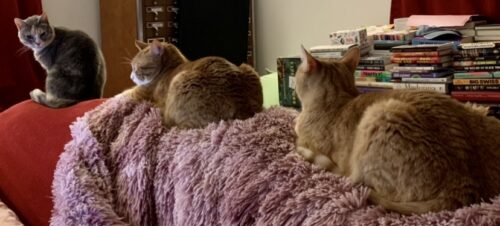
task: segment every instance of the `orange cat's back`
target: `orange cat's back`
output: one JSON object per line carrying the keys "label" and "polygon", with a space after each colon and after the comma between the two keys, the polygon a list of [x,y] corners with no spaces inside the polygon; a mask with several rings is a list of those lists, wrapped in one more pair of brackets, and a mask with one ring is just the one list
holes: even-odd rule
{"label": "orange cat's back", "polygon": [[167,97],[165,113],[165,123],[168,125],[174,125],[184,128],[196,128],[206,126],[208,123],[222,120],[237,119],[245,119],[251,117],[256,113],[262,111],[263,101],[262,88],[258,74],[249,65],[242,65],[238,67],[224,59],[219,57],[206,57],[196,61],[190,62],[180,67],[171,83]]}
{"label": "orange cat's back", "polygon": [[[447,96],[432,92],[414,91],[396,91],[383,94],[360,95],[347,105],[343,115],[338,121],[355,120],[347,115],[350,108],[364,111],[353,134],[354,138],[352,152],[349,159],[350,177],[353,181],[363,183],[373,189],[371,200],[393,210],[403,213],[422,213],[447,209],[453,209],[479,202],[483,198],[491,198],[500,192],[500,184],[496,181],[500,180],[500,159],[498,139],[492,137],[500,135],[500,123],[496,120],[485,117],[484,113],[463,105]],[[486,127],[490,127],[492,131],[486,132]],[[488,175],[487,171],[496,172]]]}
{"label": "orange cat's back", "polygon": [[421,213],[432,211],[451,210],[494,197],[500,193],[500,121],[487,116],[484,108],[463,104],[445,95],[430,91],[420,91],[404,90],[360,95],[356,89],[353,74],[359,61],[359,49],[353,48],[348,51],[343,58],[337,61],[317,60],[303,48],[302,55],[302,62],[296,74],[296,90],[302,105],[302,110],[297,119],[295,129],[297,133],[297,152],[307,160],[335,173],[348,177],[355,183],[363,184],[371,189],[370,199],[373,203],[381,205],[387,209],[406,214]]}

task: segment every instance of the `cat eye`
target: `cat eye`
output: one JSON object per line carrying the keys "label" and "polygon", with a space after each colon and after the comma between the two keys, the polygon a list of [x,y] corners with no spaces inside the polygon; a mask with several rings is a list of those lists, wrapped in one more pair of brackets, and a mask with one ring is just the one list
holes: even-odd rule
{"label": "cat eye", "polygon": [[25,35],[26,39],[31,40],[29,41],[33,40],[33,36],[31,35],[26,35],[26,37]]}
{"label": "cat eye", "polygon": [[40,38],[44,38],[46,36],[46,32],[42,32],[40,35]]}

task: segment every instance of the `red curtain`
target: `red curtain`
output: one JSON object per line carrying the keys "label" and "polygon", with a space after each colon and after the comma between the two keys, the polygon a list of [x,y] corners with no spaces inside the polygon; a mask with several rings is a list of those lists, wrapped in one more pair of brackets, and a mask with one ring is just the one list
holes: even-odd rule
{"label": "red curtain", "polygon": [[0,28],[1,32],[0,45],[0,111],[4,110],[10,106],[21,101],[29,98],[29,92],[35,88],[43,88],[46,74],[37,61],[35,61],[31,50],[23,53],[18,53],[22,46],[17,36],[17,29],[14,23],[14,18],[18,17],[23,19],[34,14],[40,14],[42,10],[41,0],[0,0]]}
{"label": "red curtain", "polygon": [[479,14],[488,18],[489,22],[494,23],[500,23],[500,13],[498,13],[500,8],[500,1],[496,0],[392,0],[390,20],[392,23],[395,18],[407,17],[411,15],[456,15]]}

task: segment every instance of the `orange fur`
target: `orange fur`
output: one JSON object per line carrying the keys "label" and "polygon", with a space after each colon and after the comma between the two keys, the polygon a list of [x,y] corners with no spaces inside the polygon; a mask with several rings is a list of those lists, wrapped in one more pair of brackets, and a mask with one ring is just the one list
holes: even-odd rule
{"label": "orange fur", "polygon": [[198,128],[221,120],[246,119],[263,110],[263,101],[262,88],[258,74],[249,65],[243,64],[238,67],[223,58],[217,57],[207,57],[192,61],[187,60],[174,45],[156,41],[149,45],[139,42],[135,44],[140,50],[132,61],[136,80],[143,81],[152,81],[146,84],[137,86],[124,93],[137,100],[147,100],[152,102],[162,109],[164,121],[167,127],[176,126],[182,128]]}
{"label": "orange fur", "polygon": [[328,61],[315,59],[305,50],[303,54],[303,62],[296,74],[296,90],[302,105],[302,110],[297,119],[296,127],[298,152],[303,155],[304,149],[309,150],[305,157],[307,161],[315,162],[317,158],[329,158],[332,162],[323,161],[319,165],[334,172],[348,177],[355,183],[361,183],[372,189],[370,200],[387,208],[404,214],[423,213],[431,211],[450,210],[491,198],[500,193],[500,121],[487,116],[484,108],[463,104],[445,95],[429,91],[404,90],[360,95],[355,88],[353,74],[359,59],[359,49],[351,49],[341,61]]}

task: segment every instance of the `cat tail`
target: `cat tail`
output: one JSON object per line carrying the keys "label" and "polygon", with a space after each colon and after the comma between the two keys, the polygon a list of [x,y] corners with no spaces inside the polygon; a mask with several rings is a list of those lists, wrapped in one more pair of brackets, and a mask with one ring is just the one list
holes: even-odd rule
{"label": "cat tail", "polygon": [[456,205],[450,205],[450,202],[442,199],[442,198],[433,199],[429,200],[418,201],[404,202],[406,201],[401,202],[390,200],[378,195],[373,189],[368,198],[373,204],[379,205],[383,207],[388,210],[396,212],[407,215],[416,214],[422,214],[441,210],[446,209],[454,209],[460,206],[457,202]]}

